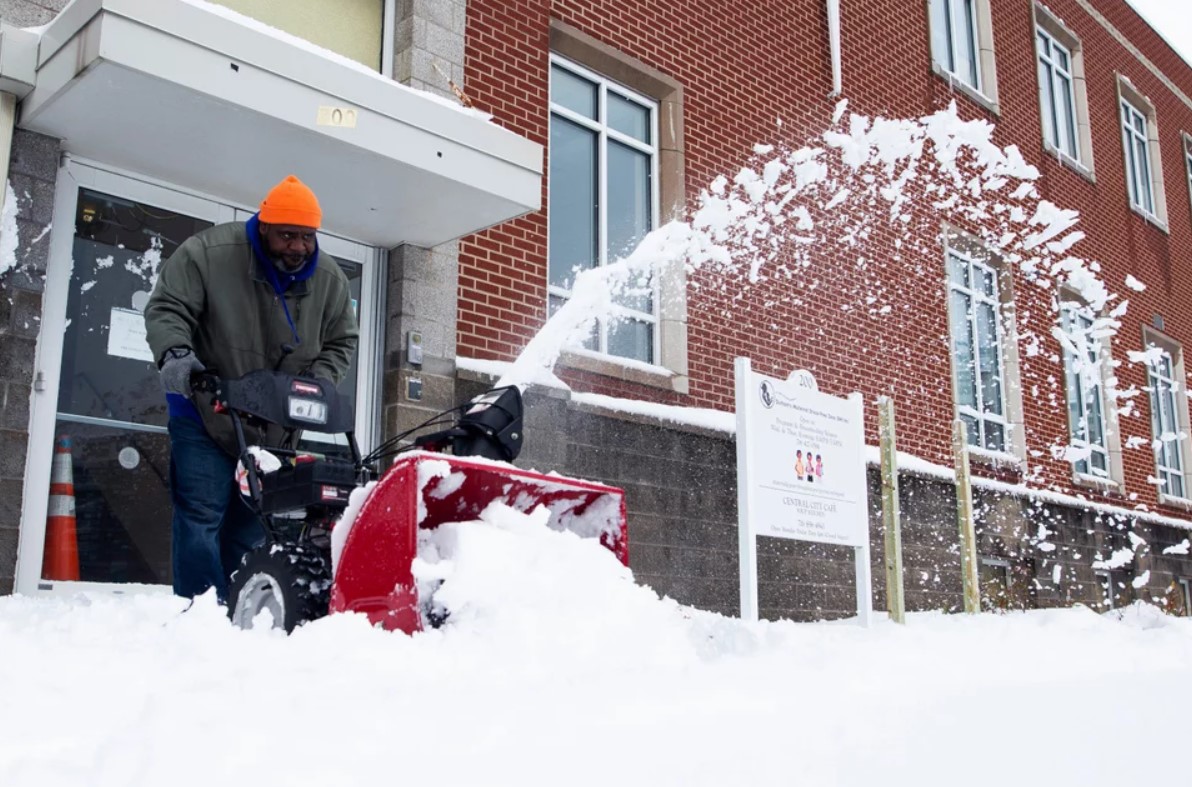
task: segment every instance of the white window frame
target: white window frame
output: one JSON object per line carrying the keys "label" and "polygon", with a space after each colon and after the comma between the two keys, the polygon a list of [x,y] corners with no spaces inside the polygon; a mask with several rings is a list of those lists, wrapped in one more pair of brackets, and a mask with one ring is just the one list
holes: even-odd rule
{"label": "white window frame", "polygon": [[[597,220],[597,265],[601,267],[616,261],[607,259],[607,209],[608,177],[606,152],[611,140],[650,156],[650,225],[652,229],[659,225],[659,192],[658,101],[628,88],[567,58],[551,52],[550,63],[596,84],[598,92],[597,120],[590,119],[550,100],[549,111],[552,118],[557,115],[598,134],[598,192],[600,196]],[[603,319],[598,326],[598,349],[594,351],[576,347],[570,348],[570,352],[615,359],[619,362],[640,363],[658,365],[661,357],[660,292],[659,276],[655,276],[652,295],[653,311],[649,313],[614,306],[614,314],[649,324],[652,336],[651,358],[646,360],[615,356],[607,351],[608,325]],[[606,105],[609,92],[647,109],[650,116],[650,144],[646,144],[618,131],[607,124]],[[566,299],[572,297],[569,290],[550,284],[548,259],[548,304],[551,297]],[[550,219],[548,214],[548,245],[549,250]]]}
{"label": "white window frame", "polygon": [[[1118,104],[1128,203],[1131,209],[1165,232],[1168,232],[1164,177],[1159,145],[1159,135],[1156,112],[1153,103],[1135,88],[1128,78],[1118,74]],[[1140,166],[1145,166],[1145,173],[1141,171]]]}
{"label": "white window frame", "polygon": [[[1096,483],[1110,483],[1117,477],[1110,436],[1112,432],[1105,389],[1104,367],[1107,361],[1102,343],[1096,338],[1088,335],[1094,326],[1094,317],[1087,313],[1087,307],[1072,301],[1063,301],[1060,306],[1061,330],[1075,346],[1089,356],[1077,364],[1077,357],[1066,344],[1063,349],[1063,359],[1069,418],[1069,443],[1079,448],[1086,448],[1103,458],[1104,471],[1098,471],[1090,460],[1073,460],[1073,472],[1078,478],[1091,480]],[[1101,442],[1095,444],[1089,440],[1090,426],[1087,420],[1093,396],[1098,402]],[[1080,413],[1079,420],[1072,421],[1072,405],[1074,401]],[[1085,470],[1080,468],[1081,461],[1085,463]]]}
{"label": "white window frame", "polygon": [[[1163,340],[1148,332],[1143,332],[1147,348],[1158,348],[1168,363],[1171,372],[1170,376],[1162,374],[1157,364],[1148,364],[1147,379],[1154,451],[1155,479],[1165,482],[1157,485],[1159,501],[1187,507],[1192,504],[1192,494],[1189,490],[1189,469],[1187,397],[1183,383],[1184,372],[1182,352],[1178,345],[1168,340]],[[1164,461],[1161,439],[1164,434],[1175,434],[1177,439],[1164,442],[1174,443],[1175,456],[1179,466]],[[1165,423],[1163,404],[1159,398],[1165,390],[1159,384],[1166,384],[1166,393],[1170,398],[1170,408],[1172,423]],[[1171,478],[1179,477],[1182,488],[1180,495],[1170,492]]]}
{"label": "white window frame", "polygon": [[1181,136],[1183,144],[1184,157],[1186,168],[1187,183],[1189,190],[1189,204],[1192,209],[1192,136],[1186,132],[1182,132]]}
{"label": "white window frame", "polygon": [[1186,578],[1180,578],[1177,580],[1182,594],[1184,609],[1184,616],[1188,617],[1192,615],[1192,581]]}
{"label": "white window frame", "polygon": [[1155,197],[1154,180],[1150,158],[1150,141],[1145,131],[1147,127],[1147,118],[1145,113],[1141,111],[1126,97],[1120,100],[1123,143],[1126,159],[1126,169],[1127,185],[1131,206],[1149,217],[1155,217]]}
{"label": "white window frame", "polygon": [[[993,113],[999,113],[991,17],[989,0],[926,0],[933,71]],[[962,35],[968,38],[972,51],[972,74],[966,74],[956,61],[957,43]],[[938,34],[943,27],[942,39]]]}
{"label": "white window frame", "polygon": [[[1062,163],[1090,181],[1095,181],[1092,136],[1084,66],[1084,50],[1081,40],[1048,9],[1039,3],[1033,3],[1033,16],[1036,34],[1034,40],[1036,59],[1035,65],[1040,94],[1040,129],[1044,149]],[[1058,100],[1059,94],[1054,81],[1058,72],[1070,81],[1070,109],[1075,139],[1075,148],[1072,152],[1047,136],[1047,118],[1048,108],[1044,99],[1045,78],[1040,66],[1043,62],[1047,66],[1053,103]],[[1047,39],[1049,49],[1059,48],[1067,55],[1069,67],[1065,72],[1050,54],[1042,51],[1040,37]]]}
{"label": "white window frame", "polygon": [[[955,353],[951,354],[954,367],[953,385],[955,409],[958,417],[966,415],[977,420],[979,444],[968,443],[968,451],[995,456],[1014,455],[1015,427],[1012,419],[1008,380],[1009,360],[1007,356],[1003,289],[1002,274],[998,267],[988,260],[949,245],[946,249],[947,281],[947,305],[950,334],[953,322],[952,310],[952,292],[959,291],[968,296],[970,301],[966,322],[973,345],[974,382],[977,399],[977,408],[959,404],[959,369],[956,365]],[[994,309],[994,343],[997,349],[999,392],[1002,404],[1002,414],[988,413],[983,410],[983,392],[980,380],[981,355],[975,306],[979,303],[992,305]],[[1001,426],[1003,432],[1002,449],[985,448],[985,426],[987,422]],[[991,297],[975,287],[974,274],[987,272],[992,275],[995,285],[995,294]],[[953,282],[951,275],[952,260],[963,262],[969,270],[969,287]]]}
{"label": "white window frame", "polygon": [[[1040,104],[1045,141],[1056,150],[1077,162],[1081,161],[1079,120],[1077,110],[1074,52],[1041,26],[1036,26],[1037,57],[1040,63]],[[1063,100],[1061,87],[1067,85],[1067,101]],[[1057,56],[1057,52],[1062,54],[1068,65],[1064,67]],[[1061,131],[1061,114],[1067,115],[1067,122]],[[1047,102],[1044,89],[1045,84],[1049,89],[1051,101]],[[1049,126],[1051,133],[1048,137]]]}

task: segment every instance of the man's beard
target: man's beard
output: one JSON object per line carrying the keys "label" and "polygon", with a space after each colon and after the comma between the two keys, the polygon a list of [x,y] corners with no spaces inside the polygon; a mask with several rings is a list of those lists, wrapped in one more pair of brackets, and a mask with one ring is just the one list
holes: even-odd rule
{"label": "man's beard", "polygon": [[281,255],[273,258],[273,262],[276,268],[283,272],[291,274],[295,273],[302,269],[311,259],[311,255]]}

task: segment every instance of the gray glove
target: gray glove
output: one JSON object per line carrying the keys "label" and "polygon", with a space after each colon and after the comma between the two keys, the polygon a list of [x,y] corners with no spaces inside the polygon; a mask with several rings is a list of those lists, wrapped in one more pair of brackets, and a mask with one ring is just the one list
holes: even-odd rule
{"label": "gray glove", "polygon": [[160,366],[161,385],[167,395],[175,394],[190,398],[192,394],[191,381],[191,375],[196,372],[204,371],[206,367],[199,361],[191,349],[187,347],[176,347],[168,350],[163,354]]}

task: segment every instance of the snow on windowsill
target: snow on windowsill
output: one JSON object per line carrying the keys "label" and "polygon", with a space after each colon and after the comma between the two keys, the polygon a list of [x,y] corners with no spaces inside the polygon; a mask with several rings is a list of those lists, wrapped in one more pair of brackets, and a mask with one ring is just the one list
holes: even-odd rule
{"label": "snow on windowsill", "polygon": [[1168,224],[1162,220],[1156,215],[1148,212],[1131,202],[1130,205],[1131,210],[1138,216],[1142,218],[1148,223],[1157,228],[1166,234],[1170,234],[1170,230]]}
{"label": "snow on windowsill", "polygon": [[939,63],[932,60],[932,72],[948,83],[950,88],[960,92],[991,113],[1000,116],[1000,108],[998,102],[987,96],[977,89],[950,72]]}
{"label": "snow on windowsill", "polygon": [[464,106],[457,101],[438,94],[404,85],[368,66],[338,53],[319,46],[311,42],[220,5],[202,0],[181,0],[181,1],[269,36],[277,40],[379,80],[397,89],[416,94],[466,115],[489,122],[493,119],[490,114],[477,109]]}
{"label": "snow on windowsill", "polygon": [[1159,493],[1159,504],[1169,506],[1187,511],[1192,511],[1192,499],[1177,497]]}
{"label": "snow on windowsill", "polygon": [[969,445],[966,449],[971,462],[999,469],[1008,469],[1021,473],[1026,471],[1026,463],[1023,458],[1011,453],[988,450]]}
{"label": "snow on windowsill", "polygon": [[1074,471],[1072,475],[1072,482],[1074,486],[1084,487],[1103,492],[1120,492],[1122,484],[1119,480],[1112,478],[1080,473]]}
{"label": "snow on windowsill", "polygon": [[1094,171],[1083,163],[1055,146],[1044,139],[1043,146],[1043,150],[1048,157],[1056,159],[1060,164],[1076,173],[1091,183],[1096,184],[1096,177]]}

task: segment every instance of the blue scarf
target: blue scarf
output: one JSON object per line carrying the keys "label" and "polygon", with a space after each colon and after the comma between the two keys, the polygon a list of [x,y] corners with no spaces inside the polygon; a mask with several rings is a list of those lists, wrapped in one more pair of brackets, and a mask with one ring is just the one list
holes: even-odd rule
{"label": "blue scarf", "polygon": [[316,249],[306,264],[298,270],[292,273],[277,269],[263,247],[259,227],[259,214],[255,214],[246,221],[246,231],[257,261],[264,275],[281,302],[296,345],[301,344],[301,340],[289,311],[284,295],[292,284],[308,280],[314,273],[317,268],[319,252],[316,239]]}

